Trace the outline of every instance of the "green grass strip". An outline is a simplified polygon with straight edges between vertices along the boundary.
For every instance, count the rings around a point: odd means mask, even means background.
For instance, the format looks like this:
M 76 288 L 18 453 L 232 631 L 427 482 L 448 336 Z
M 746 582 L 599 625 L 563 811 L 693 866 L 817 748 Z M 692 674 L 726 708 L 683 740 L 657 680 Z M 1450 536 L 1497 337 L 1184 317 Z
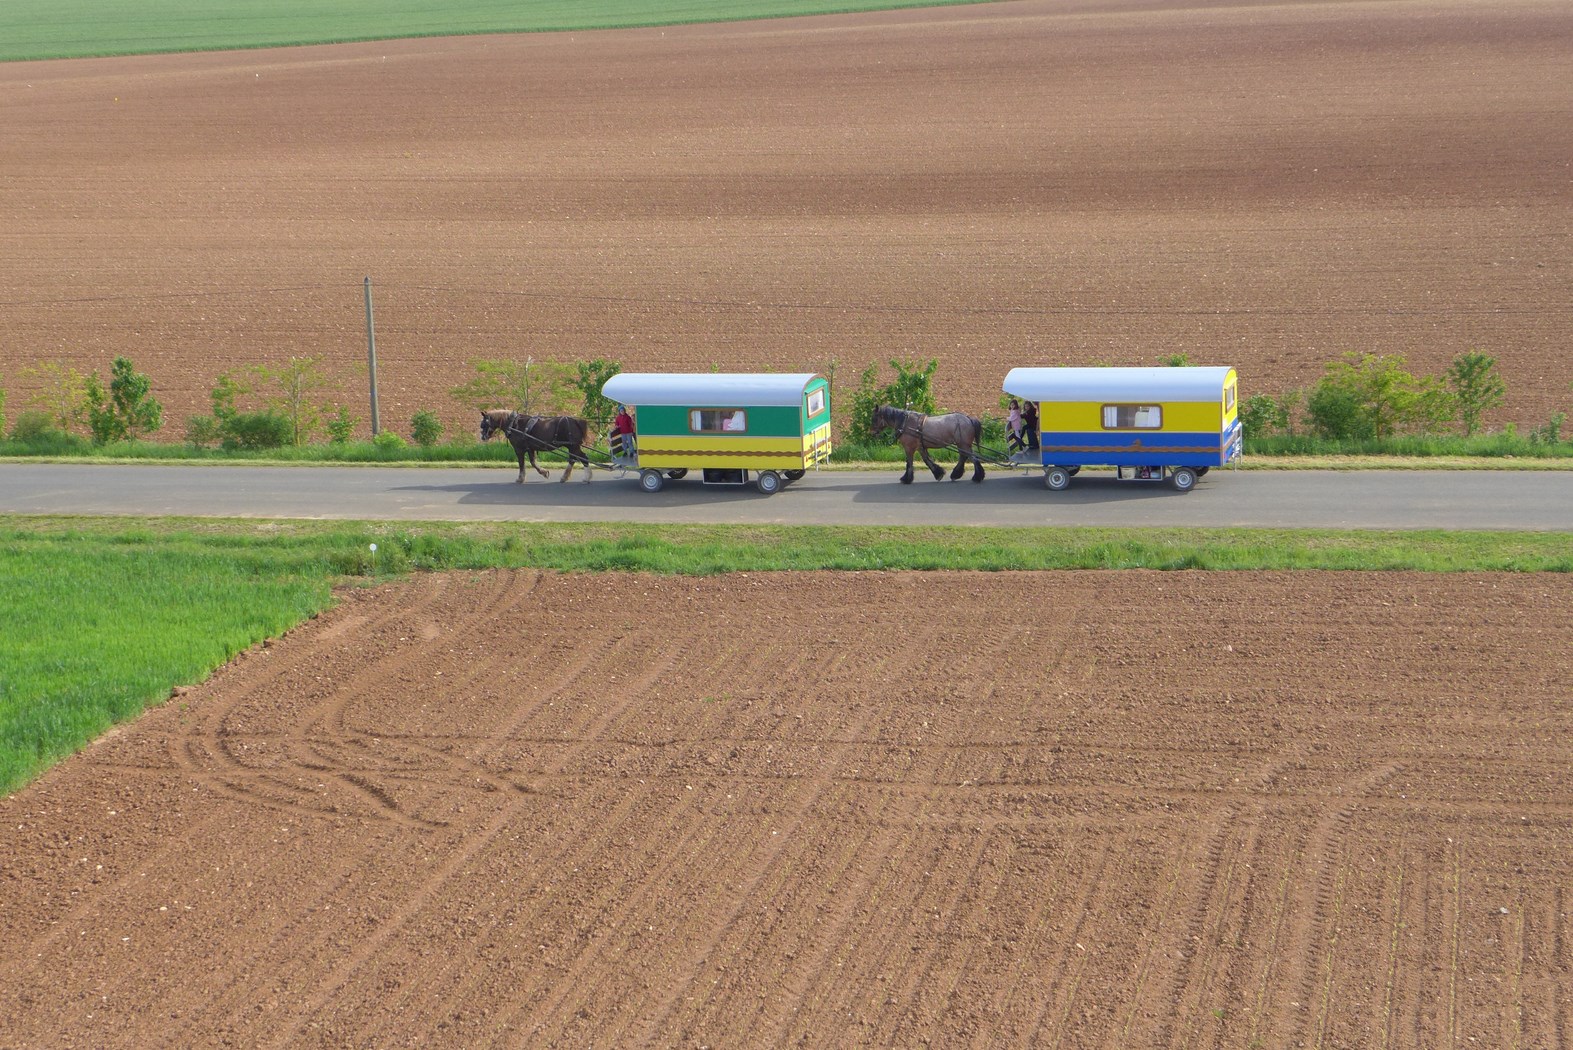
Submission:
M 692 574 L 776 570 L 1017 570 L 1052 569 L 1367 570 L 1573 572 L 1573 546 L 1564 534 L 1479 532 L 1342 532 L 1321 530 L 762 526 L 594 524 L 418 524 L 155 520 L 0 517 L 0 791 L 12 791 L 107 729 L 168 697 L 173 686 L 199 682 L 240 651 L 285 631 L 332 603 L 332 587 L 418 571 L 504 568 Z
M 524 0 L 504 5 L 486 0 L 408 0 L 397 5 L 378 0 L 150 0 L 7 0 L 0 4 L 0 61 L 290 46 L 410 37 L 626 28 L 952 5 L 983 0 L 690 0 Z
M 6 529 L 0 532 L 0 791 L 12 789 L 87 743 L 113 724 L 136 716 L 150 703 L 164 699 L 174 685 L 198 682 L 246 647 L 287 630 L 330 602 L 332 579 L 319 560 L 287 547 L 271 549 L 247 537 L 197 537 L 121 527 L 90 534 Z

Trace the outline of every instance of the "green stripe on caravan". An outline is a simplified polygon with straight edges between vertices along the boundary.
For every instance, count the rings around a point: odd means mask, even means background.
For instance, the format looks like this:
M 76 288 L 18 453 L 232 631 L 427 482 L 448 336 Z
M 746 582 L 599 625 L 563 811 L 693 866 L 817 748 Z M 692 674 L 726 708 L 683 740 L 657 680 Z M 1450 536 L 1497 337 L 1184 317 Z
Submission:
M 793 438 L 802 435 L 802 408 L 795 406 L 774 406 L 717 405 L 704 407 L 745 410 L 747 434 L 753 437 L 776 437 Z M 637 406 L 636 428 L 641 436 L 668 435 L 685 436 L 694 432 L 691 426 L 689 407 L 655 405 Z

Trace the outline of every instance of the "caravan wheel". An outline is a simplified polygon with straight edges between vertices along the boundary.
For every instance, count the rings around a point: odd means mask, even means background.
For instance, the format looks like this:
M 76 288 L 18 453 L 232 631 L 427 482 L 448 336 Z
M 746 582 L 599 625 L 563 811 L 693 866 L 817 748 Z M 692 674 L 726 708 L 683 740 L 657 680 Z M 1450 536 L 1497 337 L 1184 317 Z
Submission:
M 1178 467 L 1173 469 L 1170 475 L 1169 484 L 1175 490 L 1183 493 L 1191 491 L 1197 483 L 1197 474 L 1193 468 L 1185 467 Z
M 770 470 L 759 471 L 756 478 L 756 486 L 759 492 L 766 495 L 772 495 L 779 491 L 783 483 L 781 477 L 776 471 Z
M 659 492 L 665 483 L 660 470 L 646 469 L 641 471 L 639 481 L 641 488 L 645 491 L 651 493 Z
M 1046 469 L 1044 475 L 1045 486 L 1052 491 L 1062 491 L 1069 486 L 1071 474 L 1065 467 L 1054 466 Z

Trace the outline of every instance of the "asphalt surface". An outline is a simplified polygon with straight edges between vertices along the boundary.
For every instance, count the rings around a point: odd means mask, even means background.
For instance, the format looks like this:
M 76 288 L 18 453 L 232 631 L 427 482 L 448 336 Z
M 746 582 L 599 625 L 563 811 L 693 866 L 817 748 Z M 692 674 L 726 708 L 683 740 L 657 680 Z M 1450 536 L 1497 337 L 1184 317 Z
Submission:
M 1573 531 L 1573 471 L 1212 471 L 1187 495 L 1160 485 L 1117 481 L 1109 471 L 1084 471 L 1065 492 L 1049 493 L 1036 471 L 992 471 L 983 483 L 935 481 L 923 473 L 912 486 L 898 483 L 899 468 L 867 472 L 817 471 L 768 498 L 750 487 L 705 486 L 692 475 L 653 494 L 642 492 L 633 473 L 620 478 L 598 470 L 593 483 L 545 481 L 533 474 L 521 487 L 511 467 L 440 468 L 0 464 L 0 514 L 470 521 L 846 524 L 860 525 L 1135 526 L 1226 526 L 1326 528 Z

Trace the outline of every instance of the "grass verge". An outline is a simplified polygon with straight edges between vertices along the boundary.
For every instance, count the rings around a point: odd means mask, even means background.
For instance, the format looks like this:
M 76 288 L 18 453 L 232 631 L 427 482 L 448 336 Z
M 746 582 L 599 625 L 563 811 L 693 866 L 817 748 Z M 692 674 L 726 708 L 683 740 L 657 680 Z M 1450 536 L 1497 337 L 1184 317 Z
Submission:
M 1367 570 L 1573 572 L 1573 548 L 1561 534 L 1214 529 L 881 527 L 481 524 L 281 523 L 9 517 L 0 521 L 0 791 L 13 790 L 109 728 L 169 696 L 174 686 L 199 682 L 240 651 L 289 629 L 330 604 L 335 585 L 378 580 L 413 571 L 509 568 L 690 574 L 776 570 L 1005 570 L 1060 569 Z

